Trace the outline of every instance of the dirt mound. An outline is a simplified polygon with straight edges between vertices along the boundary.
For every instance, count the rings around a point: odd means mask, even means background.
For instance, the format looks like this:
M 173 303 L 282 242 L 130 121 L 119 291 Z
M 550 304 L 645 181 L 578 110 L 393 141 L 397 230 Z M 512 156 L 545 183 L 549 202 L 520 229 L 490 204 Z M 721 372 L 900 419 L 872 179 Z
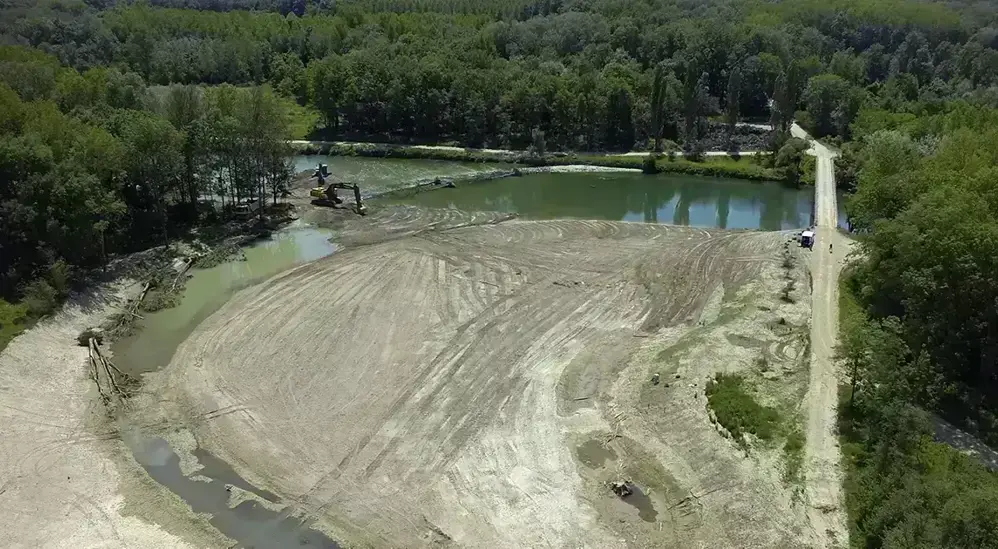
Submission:
M 355 248 L 288 272 L 240 293 L 199 327 L 177 351 L 162 380 L 196 415 L 219 410 L 231 412 L 196 427 L 200 445 L 231 463 L 252 482 L 280 494 L 329 527 L 339 539 L 382 546 L 419 546 L 435 539 L 465 547 L 616 547 L 635 542 L 597 499 L 613 495 L 603 487 L 597 496 L 588 492 L 573 445 L 581 437 L 608 432 L 621 417 L 608 391 L 638 350 L 715 318 L 720 300 L 777 263 L 784 238 L 780 233 L 728 232 L 628 223 L 559 220 L 503 223 L 434 231 Z M 640 515 L 670 517 L 669 506 L 689 499 L 686 485 L 661 489 L 669 472 L 635 463 L 626 473 L 644 486 L 656 485 Z M 727 547 L 743 516 L 716 509 L 712 516 L 720 522 L 693 537 Z M 788 546 L 796 534 L 782 523 L 750 528 L 746 539 Z M 675 528 L 689 520 L 666 520 L 669 537 L 659 537 L 651 526 L 641 537 L 653 546 L 683 546 Z M 631 456 L 656 454 L 650 444 L 622 438 L 617 453 Z M 735 483 L 735 490 L 771 492 L 768 478 Z M 774 502 L 772 512 L 786 511 Z

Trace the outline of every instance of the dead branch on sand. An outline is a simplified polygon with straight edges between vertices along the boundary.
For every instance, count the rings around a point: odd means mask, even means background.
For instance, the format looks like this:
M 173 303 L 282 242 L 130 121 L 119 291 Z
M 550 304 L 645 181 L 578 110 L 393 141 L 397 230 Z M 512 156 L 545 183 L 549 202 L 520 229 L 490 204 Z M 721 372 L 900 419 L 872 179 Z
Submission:
M 115 373 L 123 379 L 128 380 L 129 376 L 120 370 L 103 355 L 95 338 L 90 338 L 88 343 L 89 353 L 89 357 L 92 367 L 92 371 L 91 375 L 95 383 L 102 398 L 106 401 L 113 395 L 123 398 L 127 396 L 126 391 L 120 387 L 116 378 Z M 103 370 L 107 385 L 106 392 L 101 382 L 101 370 Z

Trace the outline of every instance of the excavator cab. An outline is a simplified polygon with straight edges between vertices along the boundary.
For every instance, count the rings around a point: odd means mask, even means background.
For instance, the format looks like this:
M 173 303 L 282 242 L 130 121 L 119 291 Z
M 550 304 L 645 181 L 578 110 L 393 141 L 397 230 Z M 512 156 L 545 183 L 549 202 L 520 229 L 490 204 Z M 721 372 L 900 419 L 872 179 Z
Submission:
M 318 180 L 318 186 L 311 188 L 309 194 L 312 199 L 312 204 L 323 206 L 336 207 L 343 204 L 343 199 L 339 197 L 336 191 L 338 189 L 349 189 L 353 190 L 355 199 L 355 211 L 362 216 L 366 213 L 366 208 L 363 204 L 359 188 L 359 185 L 336 182 L 326 184 L 326 179 L 329 177 L 328 166 L 320 163 L 317 168 L 312 177 Z

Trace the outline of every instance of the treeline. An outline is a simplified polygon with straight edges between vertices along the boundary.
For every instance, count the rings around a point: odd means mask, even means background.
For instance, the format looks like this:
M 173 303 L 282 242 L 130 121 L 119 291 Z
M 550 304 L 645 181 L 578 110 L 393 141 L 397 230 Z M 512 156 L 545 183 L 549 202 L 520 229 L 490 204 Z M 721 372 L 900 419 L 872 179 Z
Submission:
M 917 401 L 962 423 L 980 428 L 998 444 L 998 434 L 995 413 L 998 409 L 998 199 L 998 110 L 956 103 L 936 115 L 885 123 L 893 128 L 875 131 L 864 138 L 863 159 L 856 193 L 847 204 L 855 227 L 871 231 L 861 241 L 867 260 L 856 277 L 874 317 L 899 317 L 908 343 L 914 353 L 921 356 Z
M 852 271 L 844 293 L 847 313 L 843 324 L 840 351 L 851 384 L 841 408 L 844 451 L 850 471 L 846 488 L 855 547 L 934 547 L 973 548 L 998 546 L 998 478 L 975 459 L 933 441 L 932 413 L 951 422 L 993 445 L 998 443 L 998 168 L 998 110 L 954 101 L 932 115 L 880 110 L 862 111 L 855 126 L 860 135 L 857 191 L 846 204 L 854 226 L 864 232 L 859 243 L 863 260 Z
M 840 406 L 839 432 L 846 471 L 844 490 L 849 519 L 851 547 L 887 549 L 975 549 L 998 546 L 998 476 L 987 470 L 977 457 L 969 456 L 943 443 L 933 441 L 934 429 L 928 413 L 918 403 L 925 381 L 917 375 L 927 358 L 911 346 L 901 322 L 896 318 L 868 318 L 852 300 L 863 292 L 862 284 L 852 279 L 844 288 L 844 317 L 840 333 L 845 364 L 853 374 L 859 376 L 854 392 L 845 389 Z
M 695 148 L 707 117 L 769 121 L 775 111 L 780 124 L 795 117 L 820 135 L 850 137 L 851 125 L 860 109 L 873 107 L 922 114 L 956 97 L 986 104 L 998 101 L 998 32 L 943 5 L 899 0 L 807 2 L 649 2 L 635 0 L 559 1 L 479 3 L 424 0 L 359 0 L 289 12 L 200 11 L 131 5 L 63 12 L 50 10 L 18 18 L 5 29 L 8 39 L 41 48 L 78 69 L 112 65 L 137 74 L 151 84 L 271 84 L 276 91 L 320 112 L 325 123 L 316 135 L 400 141 L 452 141 L 461 145 L 526 148 L 535 130 L 543 132 L 551 149 L 622 150 L 645 148 L 658 136 Z
M 15 300 L 26 296 L 39 312 L 53 305 L 70 268 L 98 267 L 116 253 L 163 243 L 204 216 L 222 211 L 226 206 L 245 199 L 275 198 L 292 176 L 287 161 L 287 115 L 283 103 L 266 88 L 175 86 L 149 89 L 137 74 L 102 68 L 80 72 L 60 66 L 57 60 L 39 52 L 16 47 L 0 47 L 0 298 Z

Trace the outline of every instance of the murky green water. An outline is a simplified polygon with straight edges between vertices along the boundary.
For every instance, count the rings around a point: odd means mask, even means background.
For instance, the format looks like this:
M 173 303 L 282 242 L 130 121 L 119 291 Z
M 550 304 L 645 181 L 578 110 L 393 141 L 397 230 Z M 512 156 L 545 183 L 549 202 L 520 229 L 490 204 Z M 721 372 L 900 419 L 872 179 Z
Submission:
M 637 221 L 734 229 L 786 230 L 805 227 L 811 224 L 814 195 L 813 188 L 792 189 L 776 183 L 758 183 L 741 180 L 663 174 L 652 176 L 635 173 L 542 173 L 422 192 L 396 201 L 427 206 L 508 212 L 534 219 L 567 218 Z
M 363 191 L 378 193 L 406 186 L 416 181 L 431 179 L 436 177 L 449 178 L 467 176 L 479 172 L 499 169 L 503 165 L 491 163 L 488 164 L 418 159 L 387 159 L 360 157 L 309 155 L 293 157 L 296 172 L 314 170 L 319 163 L 326 163 L 332 176 L 341 181 L 359 183 Z
M 242 250 L 241 258 L 211 268 L 192 270 L 181 301 L 177 307 L 146 314 L 133 334 L 114 343 L 112 348 L 117 366 L 130 374 L 141 374 L 156 370 L 168 364 L 177 346 L 205 319 L 224 304 L 235 291 L 261 281 L 290 268 L 332 254 L 337 247 L 329 241 L 331 232 L 296 223 Z M 336 549 L 338 545 L 331 539 L 285 512 L 272 511 L 252 501 L 245 501 L 232 509 L 228 505 L 228 484 L 252 492 L 272 503 L 280 503 L 276 495 L 255 487 L 243 479 L 223 461 L 200 449 L 194 449 L 193 456 L 203 466 L 197 474 L 212 479 L 206 483 L 183 475 L 179 467 L 179 458 L 165 440 L 136 433 L 126 440 L 135 458 L 154 479 L 182 498 L 196 512 L 208 514 L 210 523 L 223 533 L 238 542 L 238 546 L 273 549 L 304 546 Z
M 191 270 L 192 277 L 187 281 L 183 297 L 178 306 L 144 315 L 133 334 L 116 342 L 113 347 L 116 364 L 130 373 L 142 373 L 154 371 L 168 364 L 176 348 L 193 330 L 198 324 L 223 305 L 234 291 L 279 273 L 289 268 L 333 253 L 337 247 L 329 241 L 332 232 L 295 224 L 276 233 L 271 237 L 243 250 L 244 260 L 230 261 L 208 269 Z

